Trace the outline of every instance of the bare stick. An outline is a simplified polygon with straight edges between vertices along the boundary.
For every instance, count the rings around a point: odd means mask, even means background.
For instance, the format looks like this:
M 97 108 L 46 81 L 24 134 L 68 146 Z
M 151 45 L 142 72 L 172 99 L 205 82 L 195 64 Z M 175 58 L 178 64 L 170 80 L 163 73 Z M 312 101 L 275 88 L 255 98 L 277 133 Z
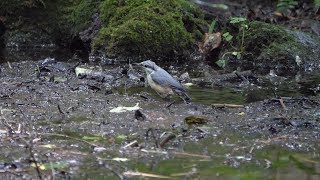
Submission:
M 223 104 L 215 103 L 217 104 L 212 104 L 210 105 L 214 108 L 220 108 L 224 107 L 225 109 L 225 107 L 232 108 L 243 108 L 244 106 L 244 105 L 230 104 Z

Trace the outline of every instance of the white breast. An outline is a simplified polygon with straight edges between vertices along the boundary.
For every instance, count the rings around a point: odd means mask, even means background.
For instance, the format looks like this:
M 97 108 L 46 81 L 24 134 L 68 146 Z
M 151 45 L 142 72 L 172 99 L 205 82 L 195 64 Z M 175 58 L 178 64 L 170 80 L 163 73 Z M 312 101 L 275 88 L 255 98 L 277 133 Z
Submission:
M 174 94 L 174 93 L 170 87 L 168 86 L 162 86 L 155 83 L 152 79 L 151 74 L 148 74 L 147 77 L 147 81 L 151 88 L 158 92 L 160 96 L 165 97 L 169 96 L 170 95 Z

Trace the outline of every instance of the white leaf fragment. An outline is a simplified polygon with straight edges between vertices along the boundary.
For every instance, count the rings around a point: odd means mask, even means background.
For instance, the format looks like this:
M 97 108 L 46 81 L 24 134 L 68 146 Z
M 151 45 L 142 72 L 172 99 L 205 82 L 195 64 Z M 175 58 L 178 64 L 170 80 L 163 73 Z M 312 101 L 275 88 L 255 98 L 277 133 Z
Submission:
M 136 105 L 132 107 L 127 107 L 121 106 L 111 109 L 109 112 L 119 113 L 129 111 L 134 111 L 140 109 L 139 104 L 140 103 L 136 103 Z

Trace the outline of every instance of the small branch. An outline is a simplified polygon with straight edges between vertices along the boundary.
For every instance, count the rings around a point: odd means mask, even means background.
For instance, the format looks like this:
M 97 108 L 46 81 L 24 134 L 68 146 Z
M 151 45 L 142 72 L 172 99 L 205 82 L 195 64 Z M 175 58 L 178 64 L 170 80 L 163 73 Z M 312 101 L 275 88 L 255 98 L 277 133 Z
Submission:
M 40 180 L 41 180 L 43 179 L 41 174 L 40 167 L 35 157 L 33 151 L 32 153 L 32 149 L 33 145 L 32 142 L 30 142 L 28 143 L 25 139 L 26 144 L 27 142 L 27 147 L 29 151 L 30 155 L 31 158 L 35 165 L 35 168 L 38 176 Z
M 86 141 L 82 139 L 77 138 L 66 135 L 53 133 L 44 133 L 40 135 L 56 136 L 63 137 L 79 141 L 83 142 L 90 145 L 94 147 L 100 147 L 100 146 L 90 142 Z
M 236 75 L 243 81 L 247 83 L 249 83 L 249 80 L 243 75 L 238 72 L 235 72 Z
M 139 141 L 135 140 L 126 145 L 121 148 L 125 149 L 129 147 L 133 147 L 138 146 L 138 142 Z
M 57 107 L 60 114 L 65 115 L 65 114 L 61 109 L 60 105 L 58 103 Z
M 170 133 L 166 135 L 165 136 L 162 140 L 161 140 L 159 144 L 161 148 L 163 148 L 167 142 L 168 142 L 176 137 L 175 134 L 171 133 Z
M 13 129 L 6 120 L 5 118 L 1 118 L 3 126 L 4 125 L 7 129 L 7 133 L 8 131 L 9 136 L 12 136 L 15 132 Z
M 196 157 L 206 159 L 210 159 L 211 157 L 206 155 L 196 154 L 185 152 L 168 152 L 175 155 L 187 156 L 192 157 Z
M 167 176 L 160 175 L 147 173 L 137 172 L 138 171 L 135 172 L 131 171 L 127 171 L 122 174 L 125 176 L 139 176 L 153 178 L 157 178 L 168 179 L 171 177 Z
M 281 118 L 279 118 L 283 120 L 281 121 L 286 125 L 293 125 L 289 119 L 284 115 L 281 113 L 279 113 L 279 114 Z
M 288 136 L 276 136 L 278 137 L 274 137 L 270 139 L 266 140 L 261 140 L 257 142 L 261 142 L 267 144 L 271 143 L 271 141 L 277 140 L 288 139 Z
M 287 108 L 284 103 L 284 101 L 282 97 L 281 98 L 280 96 L 279 101 L 284 110 L 287 110 Z
M 7 61 L 8 66 L 11 70 L 12 68 L 12 67 L 9 61 Z
M 114 174 L 121 180 L 125 179 L 121 174 L 112 169 L 109 165 L 105 164 L 105 168 L 106 168 Z
M 216 104 L 211 104 L 212 108 L 227 108 L 225 107 L 232 108 L 244 108 L 244 105 L 230 104 L 224 104 L 214 103 Z
M 155 135 L 154 130 L 153 128 L 149 128 L 146 133 L 146 137 L 148 140 L 149 136 L 150 131 L 151 132 L 151 136 L 155 142 L 155 143 L 156 148 L 159 148 L 159 144 L 158 140 Z

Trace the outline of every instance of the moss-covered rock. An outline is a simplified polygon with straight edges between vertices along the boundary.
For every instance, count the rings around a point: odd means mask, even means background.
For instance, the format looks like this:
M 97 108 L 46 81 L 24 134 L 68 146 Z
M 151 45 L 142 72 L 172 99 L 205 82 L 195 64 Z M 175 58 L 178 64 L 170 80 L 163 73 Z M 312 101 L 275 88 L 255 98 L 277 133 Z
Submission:
M 17 14 L 21 13 L 26 9 L 36 8 L 39 7 L 43 7 L 47 1 L 49 2 L 50 0 L 2 0 L 4 1 L 0 1 L 0 16 L 2 16 L 10 14 Z
M 269 24 L 261 22 L 252 22 L 248 24 L 249 28 L 245 31 L 244 42 L 243 60 L 239 60 L 241 65 L 246 68 L 251 69 L 259 70 L 263 72 L 268 73 L 270 69 L 275 69 L 277 74 L 293 74 L 299 71 L 306 71 L 315 70 L 320 64 L 320 39 L 309 34 L 297 31 L 292 31 L 279 26 Z
M 44 19 L 46 17 L 38 10 L 45 7 L 44 1 L 34 0 L 27 1 L 23 0 L 14 0 L 10 1 L 0 1 L 0 16 L 5 20 L 4 23 L 7 29 L 6 38 L 11 45 L 25 44 L 30 42 L 35 43 L 47 38 L 47 36 L 41 36 L 41 31 L 44 32 L 44 28 L 41 28 L 40 23 L 41 25 L 41 19 Z
M 126 1 L 110 0 L 105 0 L 100 7 L 102 27 L 98 35 L 94 40 L 93 47 L 96 50 L 101 50 L 110 55 L 132 56 L 149 57 L 171 57 L 177 55 L 182 55 L 184 51 L 191 48 L 201 37 L 200 27 L 205 24 L 201 11 L 195 6 L 184 0 L 130 0 Z
M 91 18 L 93 14 L 100 14 L 101 28 L 91 44 L 94 50 L 100 51 L 109 55 L 154 57 L 181 55 L 187 50 L 191 48 L 202 36 L 201 29 L 205 24 L 201 10 L 186 0 L 78 0 L 70 1 L 58 0 L 54 1 L 46 0 L 13 0 L 13 1 L 0 1 L 0 16 L 5 16 L 7 20 L 6 25 L 9 30 L 7 34 L 8 40 L 12 44 L 20 44 L 27 45 L 55 43 L 62 45 L 66 45 L 76 39 L 80 32 L 87 30 L 91 23 Z
M 99 11 L 99 7 L 100 3 L 104 0 L 73 0 L 75 1 L 68 2 L 64 2 L 65 6 L 60 6 L 58 9 L 62 15 L 59 20 L 63 25 L 65 29 L 69 29 L 69 30 L 73 35 L 77 35 L 80 32 L 87 28 L 91 22 L 91 18 L 94 13 L 98 13 Z
M 42 44 L 48 44 L 55 43 L 61 45 L 65 45 L 72 42 L 73 37 L 77 36 L 79 32 L 87 28 L 92 14 L 99 11 L 99 5 L 100 1 L 88 0 L 76 0 L 72 1 L 58 0 L 54 1 L 46 0 L 15 0 L 11 1 L 0 1 L 0 15 L 6 18 L 5 25 L 8 27 L 7 40 L 9 44 L 30 46 Z

